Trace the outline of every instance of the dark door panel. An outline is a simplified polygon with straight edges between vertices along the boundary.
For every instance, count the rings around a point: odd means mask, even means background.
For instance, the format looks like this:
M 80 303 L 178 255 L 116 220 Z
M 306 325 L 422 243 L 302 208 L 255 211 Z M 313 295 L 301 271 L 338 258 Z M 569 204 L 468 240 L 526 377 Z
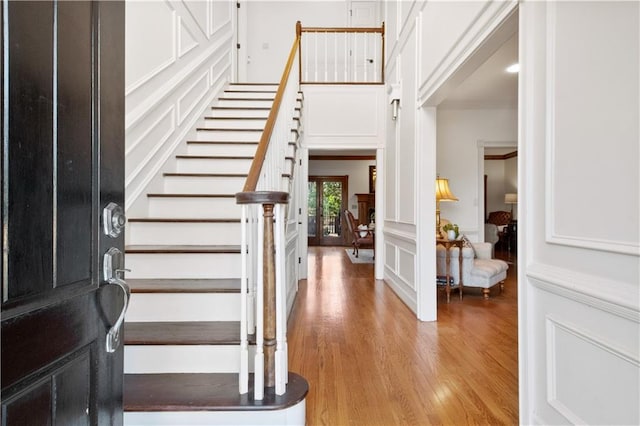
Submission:
M 43 2 L 3 1 L 2 6 L 2 225 L 3 258 L 2 263 L 1 380 L 2 425 L 46 425 L 122 424 L 123 347 L 107 354 L 105 347 L 106 334 L 122 309 L 122 295 L 117 287 L 105 285 L 102 275 L 102 257 L 109 247 L 123 249 L 124 234 L 114 238 L 102 235 L 101 211 L 110 201 L 124 205 L 124 2 Z

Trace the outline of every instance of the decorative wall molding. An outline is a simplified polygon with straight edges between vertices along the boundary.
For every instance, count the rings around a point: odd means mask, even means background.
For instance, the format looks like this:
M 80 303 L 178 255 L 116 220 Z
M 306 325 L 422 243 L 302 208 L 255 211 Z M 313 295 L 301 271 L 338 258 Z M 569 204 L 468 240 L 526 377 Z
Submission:
M 488 1 L 472 21 L 465 32 L 461 34 L 434 68 L 422 82 L 418 89 L 418 101 L 420 105 L 427 103 L 430 98 L 473 53 L 487 38 L 505 18 L 511 14 L 518 6 L 518 1 L 512 1 L 494 2 Z
M 637 302 L 640 298 L 640 290 L 637 285 L 625 283 L 585 274 L 581 274 L 573 270 L 564 269 L 546 264 L 534 263 L 527 266 L 526 277 L 533 286 L 577 302 L 640 324 L 640 312 Z
M 385 281 L 398 296 L 413 312 L 417 312 L 417 297 L 416 293 L 409 284 L 405 282 L 402 278 L 397 275 L 391 270 L 385 266 Z
M 310 155 L 308 160 L 332 161 L 360 160 L 366 160 L 368 161 L 372 160 L 376 160 L 376 155 L 346 155 L 342 156 L 336 155 Z
M 404 232 L 400 230 L 394 229 L 385 223 L 383 234 L 386 238 L 398 240 L 410 244 L 415 247 L 417 243 L 417 241 L 415 233 Z M 413 253 L 415 254 L 415 249 Z
M 484 160 L 506 160 L 508 159 L 517 157 L 518 152 L 516 151 L 501 155 L 493 154 L 485 154 L 484 156 Z
M 415 274 L 416 276 L 416 264 L 415 260 L 416 256 L 415 251 L 413 252 L 404 249 L 398 246 L 398 263 L 397 274 L 400 279 L 402 279 L 403 283 L 412 290 L 416 292 Z
M 557 139 L 555 133 L 556 121 L 556 78 L 554 65 L 556 56 L 557 34 L 556 27 L 557 5 L 554 1 L 547 6 L 547 36 L 546 57 L 547 61 L 546 122 L 545 155 L 546 167 L 548 173 L 545 185 L 545 232 L 546 242 L 553 244 L 636 256 L 640 256 L 640 241 L 632 242 L 620 240 L 597 238 L 585 236 L 563 234 L 558 230 L 556 220 L 556 192 L 558 180 L 556 170 L 556 160 L 555 156 Z
M 195 48 L 199 45 L 196 38 L 189 29 L 183 22 L 182 18 L 178 16 L 178 39 L 177 43 L 178 49 L 178 57 L 182 57 Z
M 593 334 L 561 320 L 552 314 L 547 314 L 545 319 L 546 339 L 547 383 L 547 402 L 572 424 L 587 424 L 592 423 L 580 417 L 570 406 L 570 402 L 564 400 L 560 394 L 559 389 L 563 384 L 558 372 L 558 355 L 570 356 L 569 352 L 574 351 L 576 357 L 583 357 L 587 355 L 584 347 L 578 350 L 579 343 L 585 344 L 593 351 L 604 352 L 597 356 L 598 360 L 607 355 L 611 361 L 605 364 L 611 369 L 604 375 L 617 374 L 623 374 L 624 366 L 631 367 L 631 371 L 627 372 L 633 374 L 640 366 L 640 360 L 635 356 L 611 343 L 604 338 Z M 563 345 L 559 337 L 561 333 L 577 342 L 572 344 L 565 340 Z M 585 367 L 582 376 L 589 377 L 593 366 Z M 590 387 L 591 394 L 606 393 L 607 391 Z M 626 398 L 633 400 L 623 405 L 633 404 L 638 395 Z M 619 368 L 613 369 L 615 360 L 617 360 Z M 615 377 L 611 377 L 608 381 L 615 381 Z M 577 369 L 580 363 L 575 363 Z M 604 406 L 611 406 L 605 402 Z M 574 383 L 566 385 L 570 386 Z
M 189 86 L 177 100 L 177 107 L 178 123 L 180 126 L 187 117 L 192 113 L 203 97 L 207 95 L 207 90 L 210 85 L 210 72 L 207 68 L 198 79 L 194 79 L 194 83 Z M 190 101 L 189 96 L 195 93 L 195 95 Z
M 205 17 L 204 27 L 200 19 L 198 19 L 199 14 L 193 11 L 189 4 L 193 2 L 182 0 L 182 3 L 189 14 L 198 28 L 206 38 L 210 37 L 209 31 L 211 18 L 211 0 L 207 0 L 204 3 L 206 8 Z M 198 1 L 197 3 L 202 5 L 203 1 Z
M 135 145 L 137 145 L 159 125 L 166 122 L 163 118 L 168 114 L 170 114 L 170 125 L 166 132 L 162 136 L 159 140 L 155 141 L 152 147 L 144 158 L 131 173 L 126 176 L 125 183 L 125 188 L 129 186 L 134 179 L 142 172 L 154 157 L 170 138 L 176 129 L 175 110 L 174 106 L 170 106 L 168 110 L 154 123 L 149 127 L 141 137 L 136 141 Z M 132 148 L 127 151 L 131 153 Z M 130 154 L 126 153 L 125 158 Z
M 160 114 L 158 119 L 157 119 L 144 131 L 142 135 L 126 147 L 125 153 L 125 157 L 130 155 L 144 139 L 148 137 L 153 130 L 161 123 L 166 121 L 167 119 L 171 120 L 173 130 L 175 130 L 175 114 L 174 116 L 175 109 L 173 105 L 170 105 L 164 113 Z
M 232 9 L 235 5 L 236 2 L 232 1 L 228 1 L 222 2 L 213 0 L 210 9 L 210 23 L 209 27 L 210 35 L 211 36 L 217 32 L 229 22 L 231 21 L 232 17 Z M 222 9 L 225 4 L 227 9 L 225 11 L 227 15 L 221 19 L 217 18 L 218 14 Z
M 125 96 L 127 96 L 141 87 L 151 80 L 161 72 L 176 62 L 177 58 L 176 50 L 177 52 L 177 25 L 176 23 L 177 19 L 176 12 L 168 1 L 162 3 L 165 4 L 170 8 L 171 18 L 171 37 L 170 54 L 168 58 L 144 74 L 135 81 L 125 88 Z
M 170 95 L 174 93 L 176 88 L 184 84 L 187 80 L 191 79 L 194 73 L 205 64 L 210 61 L 212 56 L 218 53 L 219 50 L 229 50 L 230 47 L 231 33 L 227 37 L 223 38 L 213 45 L 205 50 L 186 67 L 177 73 L 168 80 L 143 102 L 135 108 L 127 113 L 125 117 L 125 128 L 127 130 L 136 125 L 142 120 L 153 110 L 153 106 L 158 104 L 167 99 Z M 226 57 L 224 54 L 219 56 Z

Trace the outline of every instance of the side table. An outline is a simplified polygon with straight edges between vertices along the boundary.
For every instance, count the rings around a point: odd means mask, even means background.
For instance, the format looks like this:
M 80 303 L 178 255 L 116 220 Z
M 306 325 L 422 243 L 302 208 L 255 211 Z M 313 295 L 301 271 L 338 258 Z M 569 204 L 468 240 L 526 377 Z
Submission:
M 436 244 L 440 244 L 444 246 L 446 255 L 445 254 L 446 263 L 445 290 L 447 298 L 447 303 L 450 303 L 450 294 L 453 289 L 458 289 L 460 300 L 462 300 L 463 287 L 462 276 L 462 270 L 463 258 L 462 256 L 463 240 L 456 240 L 440 239 L 436 239 Z M 450 249 L 453 247 L 459 247 L 459 253 L 458 259 L 459 263 L 459 283 L 454 285 L 450 283 L 451 279 L 451 270 L 450 266 L 451 260 Z

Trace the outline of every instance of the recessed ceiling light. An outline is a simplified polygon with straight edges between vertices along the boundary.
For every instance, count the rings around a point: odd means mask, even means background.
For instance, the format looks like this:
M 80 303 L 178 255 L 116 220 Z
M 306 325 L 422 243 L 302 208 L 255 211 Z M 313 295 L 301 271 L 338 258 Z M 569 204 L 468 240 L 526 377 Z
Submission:
M 506 68 L 506 71 L 510 73 L 518 73 L 520 68 L 519 64 L 517 63 L 515 63 Z

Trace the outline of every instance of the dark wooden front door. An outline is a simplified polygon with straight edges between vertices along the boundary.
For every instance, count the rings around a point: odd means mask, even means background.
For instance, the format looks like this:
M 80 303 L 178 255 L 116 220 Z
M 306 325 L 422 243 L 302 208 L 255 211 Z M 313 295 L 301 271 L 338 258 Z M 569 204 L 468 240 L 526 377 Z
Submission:
M 2 425 L 45 425 L 122 424 L 123 346 L 109 354 L 105 349 L 106 333 L 119 316 L 123 303 L 123 293 L 117 286 L 104 283 L 102 269 L 103 254 L 111 247 L 123 249 L 124 236 L 110 237 L 102 232 L 102 210 L 110 201 L 123 206 L 124 126 L 124 4 L 120 2 L 40 2 L 2 1 L 2 257 L 1 380 Z

